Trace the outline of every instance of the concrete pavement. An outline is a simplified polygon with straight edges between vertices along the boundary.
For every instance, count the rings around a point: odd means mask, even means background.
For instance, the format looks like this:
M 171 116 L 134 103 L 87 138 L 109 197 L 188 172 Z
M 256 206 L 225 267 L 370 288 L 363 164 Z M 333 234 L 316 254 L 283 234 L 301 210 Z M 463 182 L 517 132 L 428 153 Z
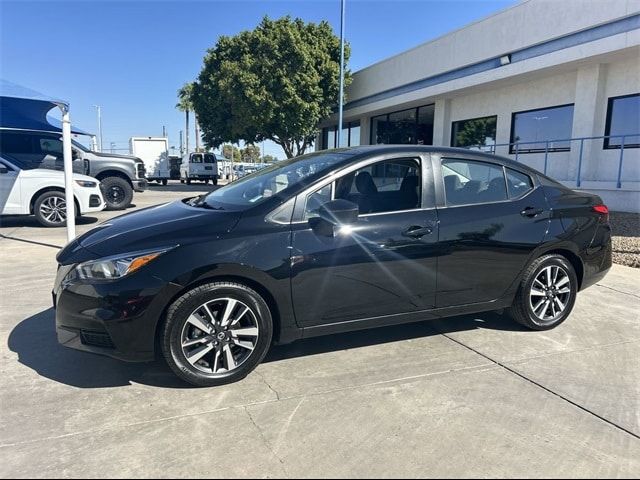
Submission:
M 599 284 L 580 294 L 572 318 L 551 332 L 526 332 L 501 315 L 490 313 L 320 338 L 274 348 L 256 371 L 241 383 L 213 389 L 194 389 L 178 381 L 162 363 L 133 365 L 61 348 L 56 342 L 50 292 L 55 272 L 56 247 L 65 244 L 65 231 L 41 229 L 30 221 L 3 218 L 0 235 L 0 359 L 0 477 L 249 477 L 549 477 L 636 477 L 640 475 L 640 319 L 639 270 L 618 266 Z M 134 198 L 137 208 L 183 196 L 202 187 L 173 185 L 153 188 Z M 97 222 L 90 219 L 78 227 L 81 232 Z M 112 215 L 103 211 L 97 217 L 102 221 Z

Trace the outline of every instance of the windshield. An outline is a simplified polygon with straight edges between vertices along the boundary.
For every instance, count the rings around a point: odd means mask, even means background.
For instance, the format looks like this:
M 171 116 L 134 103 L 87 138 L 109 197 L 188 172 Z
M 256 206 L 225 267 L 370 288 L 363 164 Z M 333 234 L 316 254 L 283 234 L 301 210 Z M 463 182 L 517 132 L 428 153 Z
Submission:
M 276 163 L 233 182 L 224 187 L 214 191 L 205 197 L 204 202 L 210 207 L 247 207 L 259 204 L 280 192 L 298 184 L 308 177 L 330 168 L 348 157 L 343 153 L 327 153 L 319 152 Z
M 72 145 L 77 148 L 85 152 L 90 152 L 91 150 L 87 148 L 87 147 L 76 141 L 72 139 Z

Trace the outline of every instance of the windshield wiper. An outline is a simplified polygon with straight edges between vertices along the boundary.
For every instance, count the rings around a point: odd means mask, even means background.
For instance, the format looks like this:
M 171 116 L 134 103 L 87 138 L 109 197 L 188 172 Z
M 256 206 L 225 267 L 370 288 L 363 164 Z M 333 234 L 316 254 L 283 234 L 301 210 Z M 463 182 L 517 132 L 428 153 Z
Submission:
M 210 205 L 206 201 L 206 196 L 209 194 L 204 194 L 199 196 L 191 198 L 188 202 L 189 205 L 198 208 L 202 208 L 214 210 L 224 210 L 224 207 L 218 207 Z

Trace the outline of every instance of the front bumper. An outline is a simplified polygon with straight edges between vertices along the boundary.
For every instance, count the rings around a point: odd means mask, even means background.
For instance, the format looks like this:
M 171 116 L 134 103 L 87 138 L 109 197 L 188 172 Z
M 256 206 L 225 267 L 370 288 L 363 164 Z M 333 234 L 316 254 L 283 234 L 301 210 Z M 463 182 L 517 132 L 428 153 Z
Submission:
M 131 277 L 112 282 L 95 284 L 77 283 L 64 284 L 62 280 L 72 267 L 63 265 L 59 270 L 53 292 L 53 300 L 56 313 L 56 328 L 58 340 L 63 346 L 87 352 L 104 355 L 121 360 L 132 362 L 152 361 L 155 357 L 156 335 L 156 328 L 167 304 L 182 288 L 178 285 L 165 282 L 153 276 L 139 272 Z
M 136 180 L 133 180 L 132 182 L 134 190 L 134 191 L 139 192 L 144 192 L 148 187 L 148 181 L 145 179 L 140 179 Z

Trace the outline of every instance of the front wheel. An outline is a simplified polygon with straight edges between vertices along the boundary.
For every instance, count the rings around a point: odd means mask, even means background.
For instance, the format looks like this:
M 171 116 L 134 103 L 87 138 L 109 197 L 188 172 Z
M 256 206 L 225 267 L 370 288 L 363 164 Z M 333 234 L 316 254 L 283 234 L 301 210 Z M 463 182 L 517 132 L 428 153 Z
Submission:
M 509 314 L 519 323 L 533 330 L 548 330 L 557 326 L 566 320 L 574 307 L 578 288 L 578 280 L 574 269 L 570 262 L 563 256 L 555 254 L 549 254 L 536 259 L 524 273 L 522 282 L 513 305 L 509 310 Z
M 106 205 L 106 210 L 121 210 L 126 208 L 130 205 L 133 198 L 133 189 L 129 182 L 123 178 L 119 177 L 107 177 L 101 181 L 103 194 Z
M 48 191 L 40 195 L 34 202 L 34 214 L 39 224 L 45 227 L 62 227 L 66 225 L 66 199 L 64 193 L 57 191 Z
M 213 185 L 216 186 L 218 185 L 218 178 L 217 176 L 213 178 Z
M 271 313 L 266 303 L 258 293 L 244 285 L 230 282 L 216 282 L 200 286 L 184 294 L 170 306 L 162 332 L 162 348 L 164 356 L 169 366 L 178 377 L 196 386 L 217 386 L 235 382 L 244 378 L 262 361 L 271 344 L 273 328 Z

